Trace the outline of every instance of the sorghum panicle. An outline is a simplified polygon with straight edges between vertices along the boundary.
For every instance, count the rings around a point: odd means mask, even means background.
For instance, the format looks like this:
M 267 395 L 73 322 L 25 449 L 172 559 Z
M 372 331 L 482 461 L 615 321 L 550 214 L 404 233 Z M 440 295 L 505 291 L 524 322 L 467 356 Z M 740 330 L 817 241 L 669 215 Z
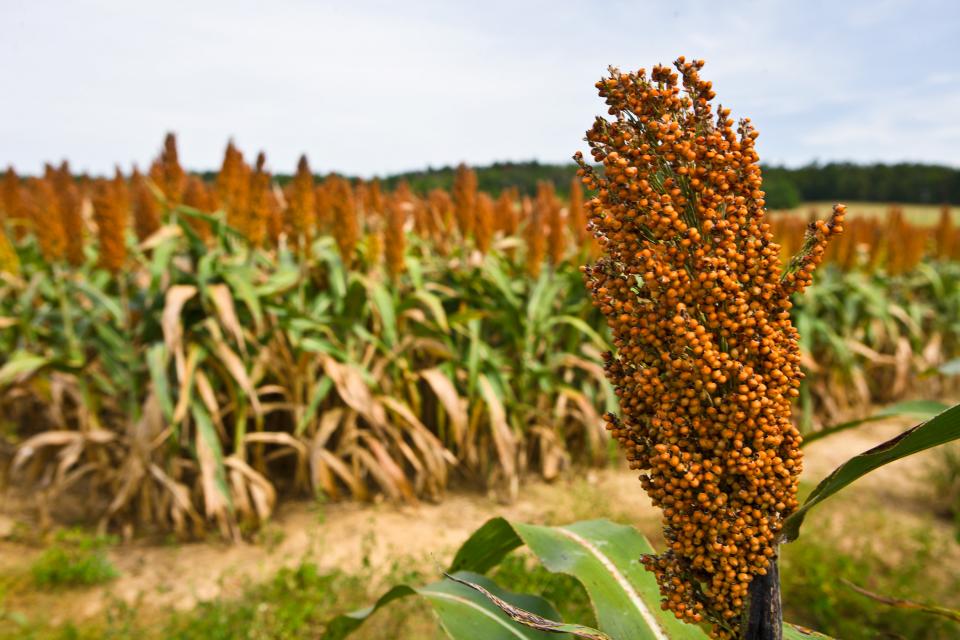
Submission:
M 598 194 L 586 204 L 591 228 L 604 252 L 603 258 L 583 269 L 590 294 L 611 327 L 616 354 L 607 354 L 606 371 L 620 400 L 621 416 L 606 415 L 611 434 L 624 446 L 631 468 L 642 470 L 641 484 L 662 512 L 666 551 L 643 559 L 645 566 L 656 574 L 665 607 L 686 621 L 710 620 L 717 638 L 734 636 L 752 577 L 765 573 L 784 519 L 797 507 L 797 480 L 801 469 L 800 436 L 789 416 L 802 377 L 797 333 L 790 321 L 790 294 L 805 287 L 829 236 L 841 231 L 843 207 L 839 205 L 830 221 L 813 224 L 801 254 L 784 275 L 765 214 L 759 160 L 753 144 L 757 134 L 746 119 L 735 130 L 727 109 L 712 110 L 713 87 L 698 75 L 703 62 L 676 61 L 677 72 L 659 65 L 649 74 L 612 72 L 596 85 L 613 119 L 598 118 L 586 135 L 595 162 L 603 164 L 602 176 L 576 155 L 584 185 Z
M 20 213 L 22 205 L 21 200 L 21 189 L 20 180 L 16 173 L 12 167 L 8 167 L 4 174 L 0 190 L 0 220 L 17 218 Z
M 294 244 L 304 253 L 308 253 L 313 239 L 316 224 L 314 177 L 305 154 L 299 160 L 296 172 L 288 187 L 287 196 L 287 214 L 288 224 Z
M 132 209 L 134 221 L 134 229 L 137 237 L 141 242 L 157 231 L 161 227 L 160 206 L 142 174 L 134 167 L 131 176 L 131 189 Z
M 204 213 L 212 213 L 217 209 L 216 196 L 212 189 L 205 184 L 199 177 L 191 175 L 188 179 L 183 198 L 183 204 Z M 212 234 L 210 223 L 191 216 L 186 217 L 187 222 L 202 240 L 208 240 Z
M 113 187 L 113 193 L 118 206 L 125 212 L 129 212 L 131 208 L 131 194 L 125 177 L 120 167 L 116 166 L 112 183 Z
M 155 160 L 150 169 L 150 177 L 163 194 L 169 206 L 175 206 L 183 201 L 183 193 L 186 186 L 186 174 L 180 165 L 175 134 L 169 132 L 164 138 L 164 145 L 159 157 Z
M 330 203 L 333 229 L 333 234 L 343 261 L 349 266 L 354 261 L 354 252 L 360 237 L 360 228 L 350 183 L 345 179 L 339 176 L 331 176 L 328 180 L 330 187 L 331 199 Z
M 936 255 L 939 260 L 948 260 L 952 254 L 952 247 L 954 240 L 954 227 L 951 215 L 950 207 L 944 206 L 940 209 L 940 214 L 936 228 Z
M 254 169 L 250 176 L 249 193 L 246 211 L 244 218 L 243 231 L 248 241 L 255 246 L 262 246 L 268 230 L 272 213 L 272 195 L 271 177 L 265 166 L 266 161 L 265 155 L 262 151 L 258 156 Z
M 476 173 L 465 165 L 461 164 L 456 168 L 451 194 L 458 227 L 462 237 L 465 241 L 474 232 L 478 183 Z
M 568 216 L 569 222 L 569 226 L 575 237 L 578 246 L 582 246 L 589 238 L 589 231 L 587 227 L 587 221 L 584 207 L 581 181 L 578 176 L 571 181 L 569 200 Z
M 515 234 L 519 223 L 516 205 L 519 198 L 515 188 L 508 188 L 502 190 L 495 202 L 495 224 L 496 230 L 502 233 L 505 237 L 509 237 Z
M 249 221 L 251 176 L 251 169 L 244 159 L 243 154 L 239 151 L 231 140 L 226 149 L 223 162 L 216 181 L 216 190 L 228 224 L 242 233 L 246 235 L 247 231 L 246 227 Z
M 48 262 L 55 262 L 64 258 L 67 245 L 66 234 L 58 209 L 55 192 L 51 180 L 44 178 L 32 178 L 27 180 L 27 191 L 24 200 L 27 223 L 37 238 L 44 259 Z
M 562 262 L 566 248 L 566 226 L 562 214 L 562 207 L 556 195 L 553 183 L 545 181 L 539 183 L 537 200 L 539 205 L 544 213 L 545 230 L 547 234 L 548 254 L 551 264 L 557 265 Z
M 445 191 L 441 189 L 432 189 L 428 195 L 428 206 L 434 232 L 433 238 L 438 252 L 442 255 L 447 255 L 450 251 L 450 234 L 453 229 L 454 206 L 451 196 Z
M 84 226 L 82 214 L 82 201 L 79 190 L 71 174 L 68 164 L 65 160 L 58 169 L 52 169 L 50 173 L 57 200 L 57 206 L 66 238 L 66 259 L 72 266 L 80 266 L 84 260 Z
M 486 193 L 479 193 L 476 200 L 474 233 L 477 249 L 480 253 L 485 254 L 489 251 L 492 242 L 495 225 L 494 200 Z
M 392 278 L 396 279 L 403 271 L 405 267 L 406 226 L 407 212 L 413 208 L 411 203 L 395 195 L 386 200 L 386 205 L 380 205 L 384 210 L 386 221 L 384 236 L 386 262 L 388 271 Z
M 522 204 L 524 222 L 523 233 L 526 246 L 526 255 L 525 262 L 526 272 L 533 277 L 539 276 L 547 249 L 544 220 L 546 213 L 544 209 L 545 205 L 538 199 L 536 203 L 525 197 Z
M 126 257 L 125 235 L 127 220 L 127 210 L 124 206 L 116 184 L 110 180 L 96 184 L 93 196 L 93 216 L 96 224 L 99 243 L 99 260 L 102 267 L 115 274 L 122 270 Z

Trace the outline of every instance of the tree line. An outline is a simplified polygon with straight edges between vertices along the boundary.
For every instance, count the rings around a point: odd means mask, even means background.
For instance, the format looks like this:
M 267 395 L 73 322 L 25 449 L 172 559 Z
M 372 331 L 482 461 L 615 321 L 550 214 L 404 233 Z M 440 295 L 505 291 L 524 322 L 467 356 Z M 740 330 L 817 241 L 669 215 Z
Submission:
M 840 200 L 932 204 L 960 204 L 960 168 L 939 165 L 912 163 L 882 164 L 858 164 L 843 162 L 813 163 L 797 168 L 767 166 L 763 168 L 768 209 L 792 208 L 804 202 Z M 516 187 L 524 195 L 534 195 L 539 181 L 552 181 L 559 196 L 567 197 L 571 180 L 576 170 L 575 164 L 553 164 L 530 161 L 526 162 L 501 162 L 475 167 L 479 188 L 495 195 L 506 187 Z M 414 192 L 424 194 L 435 188 L 451 189 L 456 166 L 445 166 L 394 174 L 380 179 L 386 188 L 392 189 L 401 181 L 406 181 Z M 278 175 L 282 184 L 290 176 Z

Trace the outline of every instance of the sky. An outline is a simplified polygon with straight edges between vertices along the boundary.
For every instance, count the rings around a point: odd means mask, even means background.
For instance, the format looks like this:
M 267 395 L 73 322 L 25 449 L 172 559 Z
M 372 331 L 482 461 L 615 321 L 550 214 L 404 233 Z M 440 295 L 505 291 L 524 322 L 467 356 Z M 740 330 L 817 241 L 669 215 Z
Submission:
M 671 62 L 679 55 L 708 61 L 702 75 L 713 81 L 718 100 L 738 117 L 749 116 L 760 131 L 758 149 L 764 163 L 797 166 L 813 161 L 928 162 L 960 167 L 960 3 L 953 1 L 720 2 L 526 1 L 272 1 L 0 0 L 0 166 L 11 164 L 24 173 L 36 173 L 45 161 L 68 159 L 76 170 L 97 173 L 146 164 L 157 154 L 165 131 L 177 132 L 183 165 L 198 170 L 218 167 L 228 138 L 251 156 L 263 149 L 273 172 L 290 172 L 303 152 L 317 173 L 333 171 L 367 177 L 435 166 L 513 160 L 566 161 L 584 145 L 583 133 L 604 109 L 593 85 L 611 65 L 630 70 Z

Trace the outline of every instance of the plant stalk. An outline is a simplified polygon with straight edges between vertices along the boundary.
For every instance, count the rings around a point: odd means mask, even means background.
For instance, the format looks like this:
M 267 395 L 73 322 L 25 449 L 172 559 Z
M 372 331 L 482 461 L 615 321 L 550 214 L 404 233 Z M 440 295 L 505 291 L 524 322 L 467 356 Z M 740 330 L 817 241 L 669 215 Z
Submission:
M 775 547 L 775 553 L 771 558 L 766 574 L 755 576 L 750 585 L 749 589 L 747 606 L 741 626 L 742 632 L 741 640 L 782 640 L 783 626 L 779 570 L 778 563 L 778 551 Z

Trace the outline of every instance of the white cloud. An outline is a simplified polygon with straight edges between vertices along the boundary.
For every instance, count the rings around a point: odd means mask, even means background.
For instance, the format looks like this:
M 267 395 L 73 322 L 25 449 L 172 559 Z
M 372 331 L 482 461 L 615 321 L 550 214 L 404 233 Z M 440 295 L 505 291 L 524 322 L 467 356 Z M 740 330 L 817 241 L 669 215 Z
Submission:
M 275 170 L 291 170 L 299 154 L 306 151 L 316 169 L 369 174 L 465 161 L 480 163 L 501 159 L 564 160 L 581 145 L 582 132 L 602 109 L 592 85 L 610 63 L 631 69 L 669 61 L 681 53 L 706 59 L 721 100 L 738 115 L 750 115 L 761 131 L 760 150 L 766 159 L 790 162 L 852 157 L 893 161 L 908 158 L 960 164 L 950 150 L 960 148 L 960 136 L 946 109 L 956 109 L 954 60 L 960 52 L 957 8 L 947 3 L 870 2 L 785 4 L 756 2 L 701 3 L 555 2 L 281 2 L 171 1 L 149 4 L 112 0 L 89 2 L 6 0 L 0 7 L 0 58 L 6 62 L 4 99 L 0 103 L 0 162 L 35 172 L 43 161 L 69 157 L 75 166 L 97 172 L 109 170 L 115 161 L 147 163 L 168 128 L 178 131 L 186 164 L 200 169 L 217 165 L 228 136 L 252 153 L 265 148 Z

